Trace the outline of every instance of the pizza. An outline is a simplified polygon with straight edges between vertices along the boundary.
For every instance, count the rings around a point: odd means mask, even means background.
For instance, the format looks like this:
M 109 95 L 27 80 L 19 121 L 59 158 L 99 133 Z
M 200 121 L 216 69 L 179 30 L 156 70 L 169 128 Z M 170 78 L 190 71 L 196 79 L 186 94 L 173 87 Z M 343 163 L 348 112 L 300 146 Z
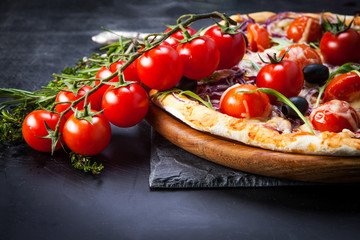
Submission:
M 237 23 L 236 31 L 240 31 L 246 43 L 245 49 L 234 49 L 230 51 L 244 51 L 243 56 L 233 66 L 218 69 L 207 77 L 198 79 L 183 78 L 175 88 L 165 91 L 151 90 L 150 95 L 153 103 L 175 118 L 194 129 L 220 137 L 237 141 L 246 145 L 280 152 L 315 155 L 342 156 L 360 156 L 360 18 L 329 13 L 269 12 L 259 12 L 250 14 L 238 14 L 230 17 Z M 201 32 L 205 37 L 212 25 Z M 337 29 L 339 32 L 330 32 L 330 29 Z M 342 40 L 336 38 L 341 35 Z

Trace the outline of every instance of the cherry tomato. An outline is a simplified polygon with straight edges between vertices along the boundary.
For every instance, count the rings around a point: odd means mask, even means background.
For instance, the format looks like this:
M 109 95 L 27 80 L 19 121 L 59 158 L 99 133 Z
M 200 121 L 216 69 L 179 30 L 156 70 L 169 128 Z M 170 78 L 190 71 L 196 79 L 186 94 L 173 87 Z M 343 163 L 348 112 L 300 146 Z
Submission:
M 309 117 L 314 129 L 321 131 L 340 132 L 344 129 L 348 129 L 352 131 L 357 131 L 359 123 L 359 118 L 356 112 L 350 105 L 350 104 L 345 101 L 337 100 L 332 100 L 321 105 L 313 110 Z
M 180 80 L 183 74 L 183 63 L 181 59 L 175 49 L 168 45 L 161 45 L 146 52 L 138 58 L 137 65 L 137 72 L 139 77 L 144 84 L 150 88 L 161 90 L 166 90 L 171 88 L 175 86 Z
M 355 72 L 350 72 L 343 74 L 339 75 L 333 79 L 325 89 L 323 101 L 325 102 L 328 101 L 335 99 L 342 100 L 349 102 L 355 101 L 360 99 L 360 76 Z
M 65 122 L 63 130 L 63 137 L 64 141 L 69 148 L 74 152 L 86 156 L 90 156 L 98 154 L 104 150 L 108 145 L 110 141 L 111 137 L 111 127 L 109 122 L 104 115 L 101 113 L 91 117 L 93 122 L 91 124 L 88 120 L 75 118 L 75 114 L 71 115 L 69 119 Z M 91 112 L 95 112 L 93 109 Z
M 133 84 L 115 89 L 111 88 L 104 94 L 102 102 L 102 106 L 104 114 L 109 121 L 113 124 L 119 127 L 129 127 L 133 126 L 137 124 L 144 118 L 147 113 L 149 106 L 149 102 L 148 95 L 144 88 L 140 84 L 134 83 Z
M 287 47 L 281 50 L 281 51 L 278 56 L 282 56 L 288 50 L 290 51 L 285 55 L 284 59 L 289 60 L 291 60 L 297 63 L 300 68 L 301 69 L 310 64 L 314 64 L 314 63 L 318 64 L 322 64 L 322 61 L 320 56 L 315 49 L 314 49 L 307 45 L 303 44 L 295 44 Z
M 65 91 L 69 88 L 67 87 L 63 89 L 63 90 L 59 92 L 55 100 L 56 103 L 74 101 L 85 95 L 88 92 L 94 88 L 91 87 L 86 85 L 82 87 L 81 87 L 78 92 L 76 96 L 75 96 L 73 92 L 69 91 Z M 96 90 L 96 92 L 90 95 L 87 102 L 88 104 L 91 103 L 91 108 L 98 111 L 101 109 L 101 96 Z M 57 104 L 55 108 L 55 110 L 59 113 L 61 113 L 67 109 L 71 104 L 72 103 L 64 103 L 62 104 Z M 84 105 L 84 100 L 81 101 L 81 102 L 77 104 L 74 108 L 79 110 L 83 109 Z M 65 114 L 65 118 L 69 118 L 74 112 L 71 110 Z
M 271 39 L 270 39 L 268 31 L 263 27 L 258 24 L 254 23 L 250 23 L 247 27 L 247 31 L 246 36 L 248 40 L 248 49 L 254 52 L 262 52 L 266 49 L 271 47 Z
M 256 84 L 258 87 L 271 88 L 281 93 L 288 98 L 293 97 L 298 95 L 302 89 L 304 83 L 304 79 L 302 71 L 296 63 L 292 61 L 288 60 L 283 60 L 279 63 L 273 64 L 268 64 L 262 67 L 259 72 L 256 79 Z M 275 100 L 275 96 L 269 96 L 270 100 L 273 101 Z
M 349 29 L 345 31 L 337 34 L 334 34 L 330 32 L 326 32 L 321 39 L 320 44 L 320 50 L 324 58 L 324 62 L 334 65 L 341 65 L 348 62 L 360 62 L 360 53 L 359 49 L 360 43 L 360 36 L 354 29 Z
M 57 124 L 60 119 L 60 115 L 55 113 L 49 112 L 45 110 L 35 110 L 27 115 L 23 122 L 22 128 L 22 132 L 24 139 L 27 143 L 30 146 L 34 149 L 38 151 L 45 152 L 51 152 L 52 148 L 52 143 L 51 139 L 44 139 L 39 137 L 44 137 L 49 134 L 47 130 L 44 122 L 46 122 L 51 129 L 55 130 Z M 61 133 L 66 119 L 62 119 L 60 123 L 60 131 Z M 60 140 L 56 145 L 55 150 L 61 148 Z
M 289 26 L 287 30 L 287 38 L 294 40 L 296 42 L 314 42 L 319 41 L 322 35 L 322 28 L 318 20 L 315 19 L 311 17 L 305 16 L 301 16 L 303 17 L 296 18 Z
M 220 112 L 238 118 L 247 118 L 245 119 L 267 117 L 271 111 L 271 107 L 270 102 L 268 96 L 264 93 L 259 91 L 252 93 L 236 93 L 242 91 L 250 91 L 258 89 L 256 86 L 248 84 L 237 84 L 227 89 L 222 95 L 220 101 Z
M 228 69 L 234 66 L 240 62 L 243 57 L 245 53 L 246 47 L 246 43 L 244 38 L 241 33 L 235 34 L 229 34 L 225 33 L 225 34 L 221 32 L 221 28 L 218 26 L 213 26 L 203 34 L 209 36 L 214 40 L 216 45 L 220 52 L 220 61 L 217 69 Z
M 137 70 L 137 66 L 136 68 L 137 63 L 137 59 L 129 65 L 124 71 L 124 80 L 127 81 L 133 81 L 140 82 L 139 75 L 138 77 Z M 120 67 L 126 63 L 126 61 L 118 61 L 120 62 L 116 62 L 110 65 L 109 70 L 113 73 L 117 71 Z
M 179 55 L 183 62 L 184 66 L 184 76 L 190 79 L 195 80 L 200 80 L 212 74 L 217 68 L 219 63 L 220 57 L 220 53 L 214 41 L 210 37 L 206 36 L 201 36 L 203 37 L 196 38 L 189 42 L 179 45 L 176 49 Z
M 106 66 L 104 66 L 100 68 L 100 69 L 97 73 L 95 77 L 97 79 L 104 79 L 108 77 L 113 74 Z M 105 84 L 97 90 L 97 92 L 101 97 L 105 92 L 111 85 L 107 85 Z M 119 80 L 117 76 L 113 78 L 108 82 L 115 82 L 119 81 Z M 96 86 L 100 84 L 100 81 L 95 81 L 95 86 Z
M 183 31 L 181 30 L 179 30 L 166 39 L 164 42 L 169 44 L 170 46 L 175 47 L 176 47 L 176 45 L 180 43 L 178 40 L 183 40 L 184 38 L 183 34 L 182 36 Z M 191 36 L 197 33 L 198 32 L 194 29 L 190 27 L 187 27 L 186 29 Z M 163 32 L 166 33 L 172 30 L 172 28 L 168 28 L 168 29 Z

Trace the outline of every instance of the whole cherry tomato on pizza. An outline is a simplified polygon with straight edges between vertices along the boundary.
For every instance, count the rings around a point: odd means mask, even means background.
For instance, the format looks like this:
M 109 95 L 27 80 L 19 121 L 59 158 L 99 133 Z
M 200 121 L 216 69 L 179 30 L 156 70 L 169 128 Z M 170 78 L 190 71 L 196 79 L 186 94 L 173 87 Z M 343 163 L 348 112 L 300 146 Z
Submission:
M 228 88 L 222 95 L 220 101 L 220 112 L 224 113 L 230 116 L 238 118 L 244 118 L 248 119 L 253 118 L 263 118 L 268 116 L 271 111 L 271 107 L 270 102 L 268 97 L 265 93 L 261 92 L 247 93 L 243 93 L 240 91 L 250 91 L 258 89 L 256 86 L 248 84 L 241 84 Z
M 357 131 L 359 124 L 359 117 L 354 109 L 350 105 L 348 102 L 339 100 L 332 100 L 321 105 L 313 110 L 309 117 L 312 124 L 315 129 L 321 131 L 340 132 L 344 129 L 348 129 L 351 131 Z
M 340 65 L 344 64 L 348 62 L 360 62 L 360 53 L 359 49 L 360 43 L 360 34 L 356 31 L 351 28 L 351 24 L 346 25 L 345 22 L 338 19 L 338 23 L 331 23 L 327 21 L 324 21 L 325 34 L 322 37 L 320 43 L 320 50 L 325 62 L 329 64 L 336 65 Z
M 302 71 L 298 65 L 294 61 L 288 60 L 283 60 L 284 55 L 280 56 L 280 58 L 272 57 L 268 55 L 270 62 L 266 65 L 261 68 L 256 78 L 256 86 L 263 88 L 270 88 L 275 90 L 279 92 L 288 98 L 293 97 L 298 95 L 302 89 L 304 84 L 304 77 Z M 275 97 L 269 96 L 272 102 L 275 100 Z

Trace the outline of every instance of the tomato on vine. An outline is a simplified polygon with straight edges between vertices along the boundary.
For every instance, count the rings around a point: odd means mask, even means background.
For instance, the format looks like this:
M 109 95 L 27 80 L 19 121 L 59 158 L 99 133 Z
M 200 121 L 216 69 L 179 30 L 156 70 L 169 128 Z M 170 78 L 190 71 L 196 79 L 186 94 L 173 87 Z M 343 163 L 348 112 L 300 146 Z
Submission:
M 71 89 L 68 87 L 66 87 L 61 91 L 57 94 L 55 101 L 56 105 L 55 110 L 59 113 L 61 113 L 70 107 L 71 103 L 70 102 L 74 101 L 84 96 L 88 92 L 93 89 L 92 87 L 85 85 L 79 88 L 77 87 Z M 101 108 L 101 95 L 96 91 L 88 97 L 88 102 L 91 103 L 91 108 L 95 110 L 100 110 Z M 74 108 L 78 109 L 80 110 L 84 108 L 84 100 L 81 101 L 81 102 L 77 104 Z M 65 118 L 68 118 L 74 113 L 72 109 L 65 114 Z
M 137 59 L 129 65 L 123 72 L 125 81 L 133 81 L 140 82 L 139 75 L 138 77 L 137 70 Z M 115 73 L 117 70 L 127 62 L 123 60 L 111 64 L 109 68 L 109 69 L 111 73 Z M 117 80 L 119 80 L 118 78 L 117 76 Z
M 279 92 L 288 98 L 296 96 L 299 94 L 303 87 L 304 82 L 304 78 L 303 73 L 299 66 L 293 61 L 287 60 L 283 60 L 284 54 L 278 59 L 274 54 L 274 58 L 269 55 L 268 56 L 271 62 L 261 68 L 256 78 L 256 86 L 263 88 L 270 88 L 275 90 Z M 273 101 L 275 100 L 275 96 L 269 96 L 270 100 Z
M 184 39 L 183 30 L 179 30 L 173 34 L 165 40 L 165 43 L 168 43 L 170 46 L 175 47 L 180 43 L 180 41 Z M 190 27 L 187 27 L 186 30 L 191 36 L 196 34 L 197 32 L 196 30 Z M 166 33 L 172 30 L 172 28 L 170 27 L 163 32 Z
M 44 138 L 51 135 L 46 127 L 48 126 L 52 131 L 55 131 L 56 126 L 60 120 L 59 132 L 62 132 L 63 127 L 66 119 L 60 119 L 60 115 L 56 113 L 51 112 L 44 110 L 35 110 L 27 115 L 23 122 L 22 127 L 22 134 L 27 144 L 34 149 L 38 151 L 45 152 L 52 152 L 52 138 Z M 57 150 L 61 148 L 61 144 L 59 140 L 54 147 L 54 150 Z M 45 125 L 46 121 L 47 126 Z
M 206 36 L 202 36 L 191 39 L 187 42 L 178 45 L 176 49 L 183 63 L 184 67 L 183 73 L 185 77 L 194 80 L 200 80 L 212 74 L 217 68 L 219 64 L 220 58 L 220 53 L 214 41 L 210 37 Z
M 183 75 L 183 63 L 179 55 L 174 48 L 169 45 L 161 45 L 146 52 L 138 58 L 137 65 L 137 72 L 140 79 L 146 86 L 153 89 L 162 90 L 166 90 L 171 88 L 175 86 L 180 80 Z
M 207 30 L 204 34 L 210 37 L 214 40 L 217 47 L 220 52 L 220 57 L 219 64 L 217 69 L 228 69 L 234 66 L 240 62 L 243 57 L 245 53 L 246 47 L 246 42 L 242 34 L 233 30 L 235 29 L 230 29 L 223 26 L 215 25 Z
M 111 137 L 111 127 L 109 122 L 104 115 L 93 110 L 88 109 L 87 111 L 83 110 L 79 110 L 74 114 L 70 116 L 65 123 L 63 129 L 63 138 L 66 145 L 74 152 L 78 154 L 86 156 L 90 156 L 98 154 L 104 150 L 108 145 L 110 141 Z
M 106 66 L 102 66 L 98 71 L 95 77 L 97 79 L 104 79 L 110 77 L 113 73 L 113 72 L 109 70 Z M 104 84 L 104 85 L 100 87 L 97 91 L 97 92 L 101 97 L 105 92 L 110 86 L 111 85 Z M 109 82 L 115 82 L 119 80 L 117 76 L 109 80 Z M 100 84 L 100 81 L 95 81 L 95 86 L 96 86 Z
M 144 118 L 147 113 L 149 106 L 149 100 L 148 95 L 144 88 L 140 84 L 136 83 L 132 83 L 132 84 L 115 88 L 112 87 L 106 91 L 103 97 L 102 102 L 102 107 L 104 110 L 103 112 L 107 119 L 113 124 L 119 127 L 130 127 L 134 126 L 140 122 Z
M 324 62 L 334 65 L 341 65 L 348 62 L 360 62 L 360 53 L 359 49 L 360 43 L 360 34 L 356 31 L 350 28 L 352 24 L 347 25 L 339 19 L 337 23 L 331 23 L 324 20 L 324 27 L 326 32 L 321 39 L 320 44 L 320 50 L 324 58 Z

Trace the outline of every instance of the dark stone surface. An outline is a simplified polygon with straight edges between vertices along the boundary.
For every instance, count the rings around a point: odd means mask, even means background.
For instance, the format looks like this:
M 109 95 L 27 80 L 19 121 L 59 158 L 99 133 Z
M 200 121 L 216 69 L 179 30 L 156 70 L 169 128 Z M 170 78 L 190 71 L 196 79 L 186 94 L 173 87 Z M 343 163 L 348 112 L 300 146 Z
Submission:
M 299 182 L 256 175 L 228 168 L 206 160 L 196 156 L 178 147 L 167 140 L 154 130 L 151 131 L 151 157 L 150 162 L 151 166 L 150 170 L 149 183 L 151 188 L 208 188 L 231 187 L 272 187 L 276 186 L 311 185 L 312 183 Z
M 137 126 L 127 129 L 113 128 L 112 141 L 108 148 L 93 159 L 104 164 L 105 169 L 98 177 L 73 169 L 66 154 L 59 152 L 52 157 L 48 154 L 36 152 L 25 144 L 0 145 L 0 240 L 33 239 L 37 240 L 48 239 L 225 239 L 314 239 L 318 240 L 349 239 L 360 239 L 360 207 L 359 186 L 289 186 L 192 189 L 149 188 L 151 134 L 149 124 L 143 122 Z M 91 37 L 101 31 L 101 26 L 111 29 L 154 32 L 165 29 L 163 23 L 173 24 L 182 13 L 208 12 L 215 10 L 228 13 L 247 12 L 264 10 L 335 11 L 341 13 L 353 14 L 360 7 L 358 2 L 346 0 L 332 1 L 289 1 L 281 0 L 237 1 L 225 0 L 167 1 L 67 0 L 0 0 L 0 87 L 11 87 L 29 90 L 37 90 L 52 79 L 52 73 L 58 73 L 65 67 L 73 66 L 77 60 L 98 50 L 98 46 L 91 41 Z M 203 175 L 215 179 L 207 173 L 208 167 L 204 170 L 199 170 Z M 187 153 L 175 151 L 179 158 Z M 157 137 L 153 136 L 166 146 L 171 147 Z M 253 179 L 248 175 L 242 179 Z M 219 184 L 225 181 L 219 178 Z

